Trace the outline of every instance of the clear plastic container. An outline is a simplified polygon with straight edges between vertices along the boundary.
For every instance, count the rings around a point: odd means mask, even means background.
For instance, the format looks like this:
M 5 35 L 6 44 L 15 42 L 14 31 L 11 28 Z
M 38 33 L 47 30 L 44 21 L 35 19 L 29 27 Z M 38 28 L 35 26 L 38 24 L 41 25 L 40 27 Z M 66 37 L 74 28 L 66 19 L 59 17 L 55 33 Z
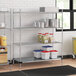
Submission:
M 45 33 L 47 38 L 48 38 L 48 42 L 49 40 L 49 33 Z
M 53 33 L 50 33 L 49 36 L 49 43 L 52 43 L 54 39 L 53 38 Z
M 42 33 L 38 33 L 38 41 L 41 42 L 42 38 Z
M 41 42 L 45 44 L 48 43 L 48 38 L 46 34 L 42 34 L 42 38 Z

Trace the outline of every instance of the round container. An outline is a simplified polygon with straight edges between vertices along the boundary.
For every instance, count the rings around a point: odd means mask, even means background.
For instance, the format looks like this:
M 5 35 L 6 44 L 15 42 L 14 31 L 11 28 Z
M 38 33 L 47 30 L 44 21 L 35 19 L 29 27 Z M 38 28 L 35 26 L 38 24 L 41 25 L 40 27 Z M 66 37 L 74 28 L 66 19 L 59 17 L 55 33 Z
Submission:
M 46 46 L 42 46 L 42 49 L 48 51 L 52 50 L 52 47 L 54 46 L 48 46 L 50 45 Z
M 6 42 L 7 38 L 6 36 L 0 36 L 0 38 L 1 44 L 0 42 L 1 46 L 7 46 L 7 40 Z
M 48 36 L 47 38 L 46 34 L 42 34 L 42 38 L 41 42 L 45 44 L 48 43 Z
M 0 28 L 5 28 L 5 23 L 0 23 Z
M 50 59 L 50 51 L 42 51 L 41 54 L 41 58 L 45 60 Z
M 58 51 L 56 50 L 51 50 L 50 53 L 51 53 L 50 57 L 53 58 L 57 58 L 58 54 Z
M 44 28 L 45 23 L 43 22 L 45 21 L 41 21 L 40 23 L 40 27 L 43 28 Z
M 41 51 L 44 51 L 42 50 L 34 50 L 34 57 L 37 58 L 41 58 Z
M 34 21 L 34 27 L 37 27 L 37 23 L 38 22 Z
M 53 42 L 53 33 L 50 33 L 49 36 L 49 43 Z
M 49 19 L 49 25 L 50 27 L 54 27 L 55 28 L 60 27 L 60 20 L 58 19 Z
M 46 28 L 50 27 L 49 26 L 49 19 L 46 19 L 45 22 L 46 22 L 45 27 Z
M 41 42 L 42 34 L 43 33 L 38 33 L 38 41 Z

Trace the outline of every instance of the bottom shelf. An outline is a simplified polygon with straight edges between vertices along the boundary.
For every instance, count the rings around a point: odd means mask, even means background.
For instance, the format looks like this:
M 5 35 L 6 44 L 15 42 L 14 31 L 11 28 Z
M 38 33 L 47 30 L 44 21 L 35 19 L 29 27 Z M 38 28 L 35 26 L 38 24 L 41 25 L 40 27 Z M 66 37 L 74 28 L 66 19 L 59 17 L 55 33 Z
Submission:
M 61 60 L 61 58 L 59 57 L 55 59 L 46 59 L 48 60 L 39 59 L 32 57 L 24 57 L 23 59 L 22 57 L 20 62 L 20 58 L 17 58 L 13 60 L 16 62 L 22 63 L 26 63 L 37 62 L 47 61 L 56 60 Z

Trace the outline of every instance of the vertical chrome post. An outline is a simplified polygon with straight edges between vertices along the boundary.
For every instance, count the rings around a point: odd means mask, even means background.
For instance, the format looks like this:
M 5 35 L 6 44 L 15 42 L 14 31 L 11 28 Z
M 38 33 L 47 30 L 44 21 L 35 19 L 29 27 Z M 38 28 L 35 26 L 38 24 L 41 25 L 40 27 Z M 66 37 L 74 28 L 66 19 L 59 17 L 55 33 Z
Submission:
M 52 29 L 53 36 L 52 34 L 53 40 L 52 45 L 53 47 L 53 51 L 54 49 L 54 42 L 53 44 L 54 40 L 54 26 Z M 52 13 L 52 19 L 54 19 L 54 13 Z
M 4 13 L 4 22 L 5 26 L 4 30 L 4 34 L 5 36 L 5 32 L 6 28 L 5 30 L 6 26 L 6 22 L 5 11 Z
M 12 55 L 12 36 L 11 38 L 12 30 L 12 10 L 10 8 L 10 64 L 13 62 L 12 61 L 12 57 L 11 59 Z M 11 64 L 10 67 L 10 69 L 12 69 L 12 65 Z
M 14 8 L 13 11 L 13 30 L 12 28 L 13 32 L 13 65 L 14 63 Z
M 62 58 L 61 63 L 63 66 L 63 8 L 62 10 L 62 43 L 61 50 L 61 54 Z
M 73 50 L 72 54 L 73 58 L 75 58 L 74 51 L 74 40 L 76 39 L 72 38 L 72 50 Z
M 19 49 L 20 53 L 19 51 L 20 63 L 20 69 L 21 67 L 21 9 L 19 10 L 20 14 L 19 12 L 20 18 L 20 51 Z

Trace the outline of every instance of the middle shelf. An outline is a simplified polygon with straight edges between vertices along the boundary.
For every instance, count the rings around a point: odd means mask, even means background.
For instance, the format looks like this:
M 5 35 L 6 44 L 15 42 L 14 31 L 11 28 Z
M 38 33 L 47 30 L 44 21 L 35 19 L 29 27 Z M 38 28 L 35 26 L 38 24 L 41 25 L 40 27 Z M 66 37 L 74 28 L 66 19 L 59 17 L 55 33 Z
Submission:
M 28 42 L 24 42 L 18 43 L 14 43 L 14 45 L 18 45 L 19 47 L 20 43 L 22 45 L 46 45 L 57 44 L 61 44 L 63 42 L 58 42 L 56 41 L 54 42 L 49 43 L 45 44 L 41 43 L 37 42 L 39 43 L 35 42 L 30 42 L 32 43 Z
M 62 42 L 60 42 L 54 41 L 56 42 L 47 43 L 45 44 L 37 42 L 21 42 L 20 44 L 20 42 L 9 44 L 7 44 L 7 46 L 11 46 L 13 44 L 19 46 L 20 46 L 21 43 L 22 47 L 24 45 L 45 45 L 58 44 L 62 44 Z M 0 46 L 0 48 L 3 47 L 7 47 L 5 46 Z

